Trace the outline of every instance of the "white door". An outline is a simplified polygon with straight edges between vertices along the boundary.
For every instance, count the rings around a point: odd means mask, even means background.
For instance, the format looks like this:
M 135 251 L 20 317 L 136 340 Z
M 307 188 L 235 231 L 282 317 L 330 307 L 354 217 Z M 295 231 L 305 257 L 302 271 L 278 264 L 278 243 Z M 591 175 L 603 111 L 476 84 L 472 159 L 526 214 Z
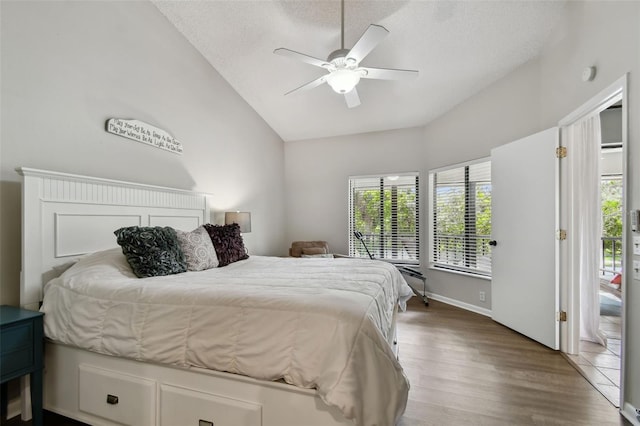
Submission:
M 553 349 L 559 349 L 558 322 L 556 318 L 559 303 L 558 242 L 556 237 L 558 228 L 559 172 L 556 150 L 559 143 L 558 128 L 555 127 L 491 150 L 492 172 L 492 238 L 496 243 L 492 251 L 492 319 Z

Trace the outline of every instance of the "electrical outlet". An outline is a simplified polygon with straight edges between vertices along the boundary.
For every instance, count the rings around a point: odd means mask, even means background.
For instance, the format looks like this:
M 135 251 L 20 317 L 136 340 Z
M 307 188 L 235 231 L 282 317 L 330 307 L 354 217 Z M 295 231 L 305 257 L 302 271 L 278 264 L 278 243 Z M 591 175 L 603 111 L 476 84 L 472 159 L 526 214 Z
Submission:
M 640 261 L 634 260 L 633 263 L 633 269 L 632 276 L 633 274 L 633 279 L 638 280 L 640 280 Z
M 480 301 L 484 302 L 485 300 L 486 302 L 486 295 L 484 291 L 480 291 L 479 293 L 479 297 Z

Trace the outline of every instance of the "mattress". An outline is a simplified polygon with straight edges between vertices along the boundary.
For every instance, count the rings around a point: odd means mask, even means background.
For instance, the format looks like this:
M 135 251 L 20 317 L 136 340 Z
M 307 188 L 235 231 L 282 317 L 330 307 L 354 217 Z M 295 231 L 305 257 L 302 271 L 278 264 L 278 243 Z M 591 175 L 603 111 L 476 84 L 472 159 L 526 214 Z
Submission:
M 358 425 L 392 425 L 405 412 L 409 383 L 388 342 L 392 327 L 394 309 L 398 302 L 402 306 L 413 293 L 396 268 L 386 262 L 360 259 L 282 258 L 254 256 L 222 268 L 142 279 L 136 278 L 120 250 L 116 248 L 86 256 L 60 276 L 45 285 L 43 306 L 45 334 L 51 340 L 104 354 L 172 365 L 201 367 L 248 376 L 264 380 L 282 380 L 295 386 L 317 389 L 318 394 L 326 403 L 337 407 Z

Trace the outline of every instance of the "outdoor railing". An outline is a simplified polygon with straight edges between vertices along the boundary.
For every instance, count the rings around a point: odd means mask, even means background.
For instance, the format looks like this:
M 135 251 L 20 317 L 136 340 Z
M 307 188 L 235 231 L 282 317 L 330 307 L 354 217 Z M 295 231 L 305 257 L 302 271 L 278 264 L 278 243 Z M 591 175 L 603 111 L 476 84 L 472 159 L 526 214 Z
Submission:
M 435 238 L 434 247 L 435 262 L 465 268 L 491 271 L 490 258 L 491 249 L 489 243 L 491 237 L 487 235 L 479 235 L 467 238 L 463 235 L 453 234 L 440 234 Z
M 415 235 L 414 233 L 399 234 L 394 248 L 392 237 L 388 235 L 384 240 L 384 247 L 381 247 L 381 239 L 380 234 L 375 234 L 362 234 L 363 239 L 372 255 L 377 258 L 392 260 L 397 260 L 415 263 L 419 261 Z M 360 257 L 366 257 L 368 256 L 364 248 L 360 242 L 355 240 L 355 253 Z
M 601 237 L 601 261 L 600 270 L 602 275 L 621 273 L 622 269 L 622 237 Z
M 441 234 L 436 238 L 434 250 L 435 261 L 453 265 L 468 266 L 469 259 L 465 259 L 465 237 L 461 235 L 453 235 Z M 610 275 L 622 272 L 622 239 L 618 237 L 601 237 L 601 256 L 600 267 L 601 275 Z M 380 239 L 379 234 L 364 234 L 363 238 L 375 257 L 391 257 L 392 247 L 384 247 L 386 256 L 382 256 L 378 250 Z M 399 241 L 410 239 L 409 244 L 402 244 L 396 248 L 398 259 L 417 260 L 416 255 L 410 247 L 414 241 L 414 236 L 412 235 L 400 236 Z M 476 244 L 477 262 L 490 255 L 489 236 L 481 235 L 476 237 Z M 355 249 L 362 257 L 367 255 L 360 243 L 356 243 Z

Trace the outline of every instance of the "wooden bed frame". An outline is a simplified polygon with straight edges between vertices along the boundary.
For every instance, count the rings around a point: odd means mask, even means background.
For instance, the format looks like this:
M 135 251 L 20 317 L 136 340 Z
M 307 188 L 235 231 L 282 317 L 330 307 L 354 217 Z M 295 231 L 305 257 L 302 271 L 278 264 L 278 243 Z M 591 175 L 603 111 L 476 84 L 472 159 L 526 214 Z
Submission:
M 197 368 L 186 368 L 142 362 L 103 355 L 49 341 L 45 345 L 44 404 L 45 409 L 94 425 L 130 424 L 134 425 L 255 426 L 324 426 L 353 425 L 337 408 L 326 405 L 314 390 L 298 388 L 284 383 L 262 381 L 243 376 Z M 121 226 L 170 226 L 188 231 L 210 220 L 210 195 L 168 188 L 24 168 L 16 171 L 23 176 L 22 197 L 22 246 L 21 307 L 38 310 L 44 283 L 59 274 L 62 268 L 83 254 L 118 246 L 113 231 Z M 22 406 L 23 420 L 30 414 L 28 380 L 22 380 Z

